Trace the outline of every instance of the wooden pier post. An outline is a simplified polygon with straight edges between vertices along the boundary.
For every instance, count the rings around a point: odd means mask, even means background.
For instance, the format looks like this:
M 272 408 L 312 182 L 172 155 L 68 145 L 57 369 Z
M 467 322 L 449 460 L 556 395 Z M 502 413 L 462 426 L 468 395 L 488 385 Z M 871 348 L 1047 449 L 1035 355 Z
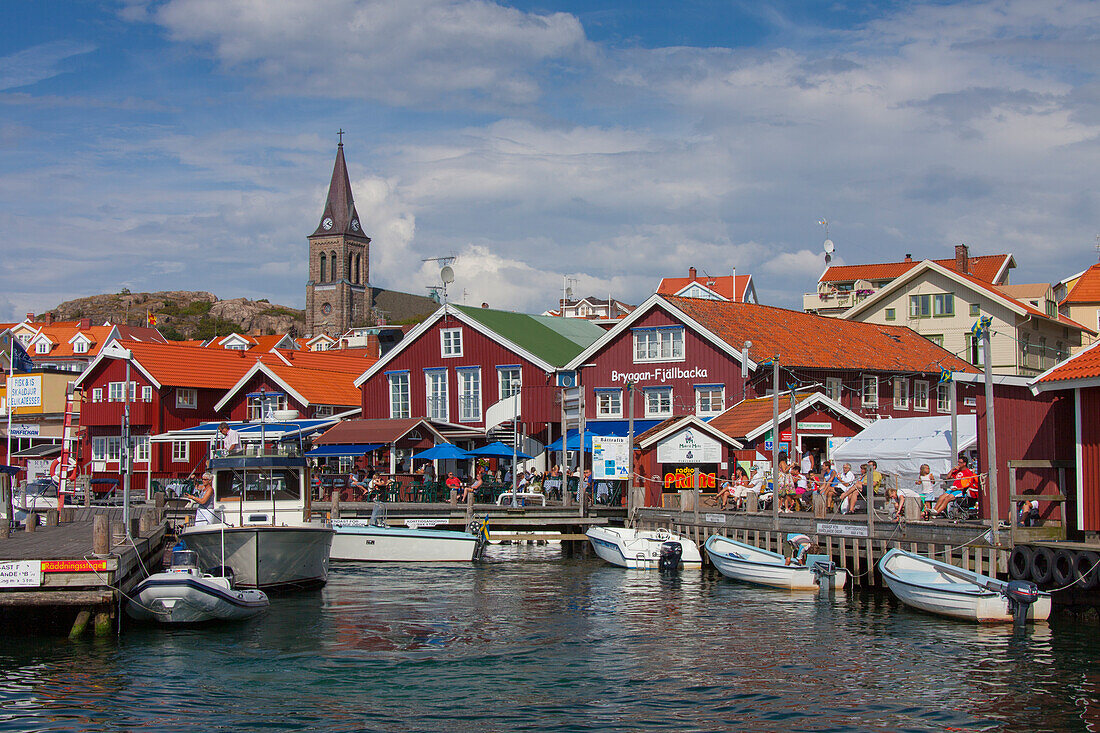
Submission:
M 92 550 L 93 554 L 102 556 L 109 553 L 109 518 L 105 515 L 96 515 L 93 519 L 93 545 Z
M 100 637 L 105 636 L 111 633 L 112 627 L 111 618 L 109 613 L 105 611 L 100 611 L 96 613 L 94 622 L 95 636 Z
M 475 497 L 473 491 L 466 496 L 466 521 L 467 525 L 473 520 L 474 510 L 474 499 Z
M 39 516 L 36 512 L 31 512 L 26 517 L 24 525 L 25 532 L 30 533 L 34 533 L 38 524 Z
M 51 508 L 46 511 L 46 515 L 45 526 L 52 527 L 57 526 L 59 521 L 59 511 L 55 508 Z
M 341 509 L 340 505 L 341 493 L 337 487 L 333 487 L 331 494 L 330 520 L 333 521 L 340 519 Z
M 80 637 L 86 630 L 88 623 L 91 619 L 91 613 L 87 610 L 82 610 L 78 612 L 67 638 L 74 640 Z
M 156 512 L 156 519 L 157 523 L 163 522 L 165 518 L 166 494 L 164 491 L 159 491 L 154 494 L 154 505 Z

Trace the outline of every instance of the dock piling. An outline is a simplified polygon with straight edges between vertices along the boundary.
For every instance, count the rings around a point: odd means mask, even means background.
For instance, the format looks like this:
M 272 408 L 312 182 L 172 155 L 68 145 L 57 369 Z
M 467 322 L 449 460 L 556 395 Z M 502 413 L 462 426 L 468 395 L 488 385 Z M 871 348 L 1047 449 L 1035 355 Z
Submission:
M 77 614 L 68 637 L 71 640 L 75 640 L 84 634 L 91 619 L 91 612 L 87 610 L 80 610 Z
M 96 637 L 101 637 L 109 635 L 112 631 L 111 614 L 105 611 L 100 611 L 95 614 L 94 631 Z
M 38 524 L 39 516 L 36 512 L 31 512 L 26 518 L 24 523 L 25 531 L 28 533 L 34 533 Z
M 109 518 L 105 515 L 96 515 L 93 519 L 93 545 L 92 550 L 93 554 L 100 556 L 109 554 Z

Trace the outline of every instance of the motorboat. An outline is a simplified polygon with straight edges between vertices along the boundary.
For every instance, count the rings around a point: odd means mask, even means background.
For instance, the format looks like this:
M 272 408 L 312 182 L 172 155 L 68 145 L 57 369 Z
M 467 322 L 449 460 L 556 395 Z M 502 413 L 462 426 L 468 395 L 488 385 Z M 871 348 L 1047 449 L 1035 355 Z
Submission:
M 193 550 L 174 550 L 169 570 L 150 575 L 135 588 L 126 607 L 127 615 L 139 621 L 154 621 L 167 624 L 193 624 L 211 621 L 226 621 L 247 619 L 264 612 L 269 606 L 268 596 L 262 591 L 254 589 L 238 589 L 234 587 L 231 576 L 206 574 L 198 568 L 198 555 Z
M 49 479 L 39 479 L 27 483 L 22 490 L 15 495 L 15 508 L 17 512 L 21 512 L 25 515 L 34 512 L 43 512 L 50 509 L 58 509 L 58 485 Z
M 334 531 L 331 527 L 304 519 L 307 492 L 305 459 L 293 444 L 278 444 L 273 454 L 265 454 L 262 448 L 249 446 L 244 454 L 210 457 L 207 468 L 214 475 L 214 505 L 212 511 L 200 510 L 194 524 L 180 533 L 188 549 L 196 551 L 201 569 L 210 570 L 224 565 L 232 570 L 237 587 L 273 590 L 291 590 L 321 586 L 327 581 L 329 557 Z
M 653 569 L 662 567 L 662 549 L 668 560 L 670 549 L 679 548 L 678 564 L 684 568 L 701 567 L 702 560 L 697 544 L 688 538 L 675 534 L 664 528 L 650 529 L 639 529 L 593 526 L 585 532 L 597 555 L 611 564 L 631 569 Z
M 385 510 L 376 503 L 370 519 L 339 519 L 331 522 L 335 532 L 329 559 L 343 561 L 391 562 L 469 562 L 478 558 L 488 540 L 484 522 L 476 520 L 464 531 L 439 529 L 420 526 L 389 526 L 385 518 Z
M 845 569 L 838 569 L 827 555 L 806 554 L 804 561 L 789 561 L 784 555 L 730 539 L 718 534 L 710 536 L 704 547 L 712 563 L 722 575 L 739 581 L 788 590 L 817 590 L 830 584 L 833 589 L 844 589 L 849 575 Z
M 1003 581 L 959 568 L 950 564 L 898 549 L 892 549 L 879 561 L 878 568 L 885 582 L 897 599 L 905 605 L 939 615 L 982 623 L 1041 621 L 1048 619 L 1051 608 L 1050 593 L 1040 592 L 1034 584 L 1026 581 Z

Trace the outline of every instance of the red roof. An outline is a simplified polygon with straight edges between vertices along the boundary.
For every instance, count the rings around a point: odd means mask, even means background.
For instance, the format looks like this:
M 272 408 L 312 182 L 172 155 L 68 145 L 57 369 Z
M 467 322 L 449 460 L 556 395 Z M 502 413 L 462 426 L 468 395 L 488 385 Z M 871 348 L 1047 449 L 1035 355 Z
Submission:
M 1066 304 L 1083 303 L 1093 303 L 1100 302 L 1100 262 L 1087 269 L 1078 279 L 1062 303 Z
M 664 296 L 667 301 L 735 349 L 740 350 L 747 339 L 752 341 L 751 357 L 758 363 L 766 361 L 778 353 L 781 365 L 846 370 L 871 370 L 889 372 L 939 372 L 941 367 L 954 371 L 977 372 L 976 368 L 906 327 L 861 323 L 757 304 Z
M 421 423 L 426 423 L 425 418 L 406 418 L 404 419 L 361 419 L 345 420 L 333 426 L 313 441 L 316 445 L 335 444 L 349 444 L 392 443 L 400 439 Z
M 1056 366 L 1035 380 L 1035 384 L 1042 384 L 1047 385 L 1070 380 L 1100 378 L 1100 341 L 1098 343 L 1080 352 Z
M 41 332 L 53 344 L 47 354 L 39 354 L 34 348 L 28 348 L 28 352 L 32 359 L 45 360 L 66 359 L 89 360 L 95 357 L 114 329 L 121 338 L 142 342 L 164 343 L 166 341 L 157 329 L 151 328 L 106 325 L 80 327 L 80 321 L 70 321 L 47 324 L 28 323 L 27 326 Z M 83 334 L 89 343 L 88 351 L 84 352 L 75 352 L 71 341 L 78 334 Z
M 744 400 L 711 419 L 709 425 L 734 438 L 743 438 L 760 426 L 771 421 L 773 416 L 773 399 L 769 397 Z M 780 414 L 789 409 L 790 403 L 788 396 L 782 395 L 780 401 Z M 796 393 L 796 406 L 813 396 L 816 393 Z
M 819 279 L 820 283 L 841 282 L 849 282 L 861 279 L 870 281 L 891 280 L 901 276 L 921 262 L 916 260 L 888 263 L 834 266 L 828 267 Z M 1011 258 L 1011 254 L 971 256 L 967 259 L 969 274 L 987 283 L 994 283 L 997 276 Z M 956 271 L 956 259 L 946 259 L 932 260 L 937 264 Z
M 1010 300 L 1024 309 L 1030 316 L 1055 321 L 1065 326 L 1086 331 L 1096 335 L 1096 331 L 1061 314 L 1051 317 L 1047 313 L 1036 308 L 1028 303 L 1009 296 L 999 288 L 981 280 L 974 276 L 956 272 L 958 276 L 963 278 L 972 284 L 977 288 Z
M 214 389 L 229 389 L 255 364 L 256 358 L 246 352 L 178 345 L 173 343 L 163 344 L 121 341 L 121 345 L 133 352 L 134 360 L 162 385 Z
M 751 275 L 732 275 L 716 277 L 684 277 L 662 278 L 656 292 L 662 295 L 675 295 L 692 283 L 697 283 L 711 290 L 729 300 L 744 302 L 746 291 L 751 281 Z

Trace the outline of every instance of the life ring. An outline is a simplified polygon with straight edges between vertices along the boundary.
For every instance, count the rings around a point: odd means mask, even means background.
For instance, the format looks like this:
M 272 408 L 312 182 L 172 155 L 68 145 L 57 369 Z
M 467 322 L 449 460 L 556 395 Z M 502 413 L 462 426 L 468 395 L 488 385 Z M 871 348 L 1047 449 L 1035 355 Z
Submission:
M 1040 586 L 1048 584 L 1052 579 L 1055 552 L 1049 548 L 1045 547 L 1039 547 L 1035 549 L 1032 564 L 1031 579 Z
M 1031 548 L 1022 545 L 1014 547 L 1009 559 L 1009 573 L 1011 578 L 1015 580 L 1025 580 L 1030 578 L 1033 559 Z
M 1100 553 L 1089 551 L 1077 553 L 1075 561 L 1074 578 L 1080 578 L 1076 586 L 1083 590 L 1087 590 L 1095 588 L 1100 584 Z
M 1075 583 L 1076 553 L 1072 551 L 1064 549 L 1060 549 L 1055 553 L 1053 562 L 1051 568 L 1053 582 L 1058 587 L 1064 587 Z
M 60 465 L 60 458 L 55 458 L 51 463 L 48 469 L 48 474 L 51 480 L 56 484 L 60 485 Z M 75 458 L 70 457 L 66 474 L 67 478 L 71 477 L 76 468 Z

